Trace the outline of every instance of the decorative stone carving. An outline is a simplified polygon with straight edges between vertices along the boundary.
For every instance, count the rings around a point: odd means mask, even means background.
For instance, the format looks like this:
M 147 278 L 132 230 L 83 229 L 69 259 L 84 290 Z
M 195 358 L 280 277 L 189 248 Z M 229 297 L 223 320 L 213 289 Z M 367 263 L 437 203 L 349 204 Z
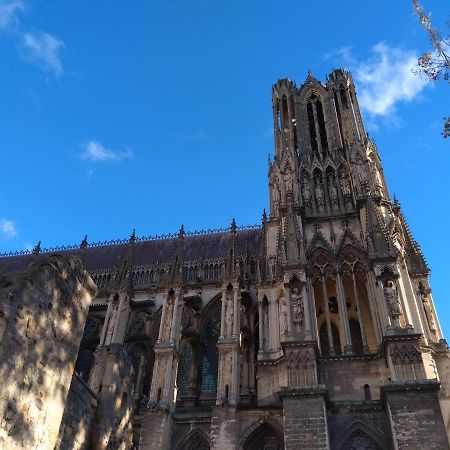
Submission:
M 303 181 L 302 186 L 302 197 L 303 195 L 304 204 L 309 207 L 311 206 L 311 196 L 312 196 L 310 187 L 309 180 L 305 178 Z
M 342 193 L 344 197 L 350 197 L 351 195 L 351 186 L 349 178 L 346 172 L 342 173 L 340 181 L 340 182 Z
M 304 307 L 303 298 L 301 294 L 300 289 L 296 286 L 292 289 L 291 298 L 291 305 L 293 314 L 292 318 L 295 329 L 299 332 L 303 321 L 304 313 Z
M 170 336 L 170 332 L 171 328 L 172 318 L 174 307 L 174 299 L 171 295 L 167 300 L 166 312 L 164 321 L 162 337 L 162 340 L 168 340 Z
M 286 193 L 292 193 L 293 191 L 293 178 L 292 173 L 290 168 L 288 167 L 284 176 L 285 185 L 286 189 Z
M 384 288 L 384 293 L 386 301 L 388 306 L 389 312 L 391 317 L 396 320 L 401 314 L 400 303 L 398 299 L 397 287 L 393 280 L 388 280 Z
M 328 176 L 328 190 L 330 199 L 331 207 L 334 210 L 338 209 L 339 205 L 338 204 L 338 193 L 333 174 L 330 173 Z
M 273 209 L 276 214 L 277 214 L 280 203 L 280 190 L 279 186 L 278 181 L 279 180 L 275 179 L 272 189 L 272 197 Z
M 225 314 L 225 322 L 227 326 L 231 327 L 233 323 L 234 309 L 233 298 L 232 300 L 231 294 L 227 293 L 226 297 Z
M 429 291 L 426 291 L 426 292 L 422 294 L 422 302 L 429 328 L 432 333 L 436 333 L 437 329 L 430 300 L 429 297 Z
M 324 192 L 321 179 L 320 176 L 316 176 L 315 179 L 315 194 L 317 207 L 320 213 L 324 210 L 325 201 L 324 200 Z

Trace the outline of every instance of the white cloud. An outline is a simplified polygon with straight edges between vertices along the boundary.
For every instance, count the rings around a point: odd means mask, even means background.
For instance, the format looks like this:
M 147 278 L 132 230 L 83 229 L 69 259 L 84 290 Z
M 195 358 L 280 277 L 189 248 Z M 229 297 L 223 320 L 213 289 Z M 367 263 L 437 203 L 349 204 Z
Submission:
M 6 28 L 12 25 L 17 22 L 16 13 L 24 11 L 24 3 L 20 0 L 13 0 L 12 2 L 6 3 L 0 0 L 0 29 Z
M 24 51 L 24 58 L 29 61 L 35 62 L 45 70 L 52 71 L 56 76 L 60 76 L 64 70 L 60 59 L 59 52 L 64 46 L 63 42 L 51 34 L 44 32 L 22 33 L 22 47 Z
M 63 71 L 63 66 L 60 57 L 60 50 L 64 47 L 64 43 L 59 39 L 51 34 L 43 31 L 35 31 L 33 32 L 24 30 L 22 25 L 17 17 L 17 13 L 25 11 L 25 3 L 21 0 L 16 0 L 8 1 L 0 0 L 0 30 L 12 31 L 11 36 L 17 41 L 24 60 L 35 63 L 44 70 L 53 72 L 56 76 L 60 76 Z
M 328 59 L 338 59 L 349 67 L 351 71 L 356 84 L 360 107 L 370 115 L 372 120 L 377 118 L 391 118 L 396 119 L 395 113 L 397 103 L 410 101 L 418 97 L 424 88 L 428 84 L 428 80 L 413 73 L 413 69 L 417 64 L 418 56 L 414 51 L 390 46 L 382 42 L 372 46 L 369 57 L 365 60 L 357 59 L 352 53 L 351 48 L 344 47 L 332 54 L 324 55 Z
M 0 219 L 0 231 L 5 237 L 10 238 L 14 237 L 17 235 L 17 231 L 15 223 L 13 221 L 5 219 Z
M 115 151 L 107 148 L 97 141 L 91 140 L 82 146 L 82 150 L 81 159 L 92 162 L 119 162 L 124 159 L 133 159 L 133 154 L 131 150 L 127 149 L 123 151 Z

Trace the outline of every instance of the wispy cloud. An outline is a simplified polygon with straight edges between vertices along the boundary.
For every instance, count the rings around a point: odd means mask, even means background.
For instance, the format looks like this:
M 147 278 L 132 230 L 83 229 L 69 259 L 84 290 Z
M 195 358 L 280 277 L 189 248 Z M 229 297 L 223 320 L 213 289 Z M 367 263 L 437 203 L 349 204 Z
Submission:
M 205 130 L 203 129 L 198 129 L 200 130 L 196 130 L 193 134 L 192 132 L 188 137 L 188 140 L 195 141 L 202 141 L 206 139 L 207 138 L 207 134 Z
M 95 140 L 91 140 L 82 146 L 81 158 L 86 161 L 93 162 L 119 162 L 125 159 L 133 159 L 133 154 L 130 149 L 126 149 L 122 151 L 117 151 L 109 149 L 104 146 L 99 142 Z
M 0 233 L 4 236 L 8 238 L 11 238 L 17 236 L 18 232 L 17 231 L 15 223 L 13 221 L 3 218 L 4 219 L 0 219 Z
M 60 52 L 64 45 L 62 41 L 48 32 L 40 31 L 28 31 L 23 27 L 18 14 L 25 11 L 25 3 L 21 0 L 16 0 L 8 1 L 0 0 L 0 30 L 6 31 L 10 31 L 17 44 L 21 54 L 24 60 L 35 64 L 45 71 L 54 73 L 58 78 L 63 72 L 63 67 L 60 56 Z
M 417 65 L 418 55 L 412 50 L 407 50 L 397 47 L 392 47 L 384 42 L 380 42 L 371 48 L 370 53 L 367 59 L 360 59 L 355 56 L 350 47 L 344 47 L 335 52 L 325 55 L 326 59 L 338 60 L 351 69 L 357 88 L 360 107 L 369 114 L 372 124 L 376 124 L 376 118 L 387 118 L 397 120 L 396 113 L 396 107 L 399 103 L 411 101 L 418 97 L 427 84 L 427 80 L 413 73 L 412 69 Z
M 23 38 L 22 45 L 24 59 L 31 62 L 34 62 L 44 70 L 53 72 L 56 76 L 60 76 L 63 72 L 63 68 L 59 53 L 64 46 L 63 42 L 51 34 L 44 32 L 28 32 L 22 34 Z
M 4 29 L 18 23 L 17 12 L 23 12 L 25 8 L 23 2 L 19 0 L 15 0 L 11 2 L 6 3 L 0 0 L 0 29 Z

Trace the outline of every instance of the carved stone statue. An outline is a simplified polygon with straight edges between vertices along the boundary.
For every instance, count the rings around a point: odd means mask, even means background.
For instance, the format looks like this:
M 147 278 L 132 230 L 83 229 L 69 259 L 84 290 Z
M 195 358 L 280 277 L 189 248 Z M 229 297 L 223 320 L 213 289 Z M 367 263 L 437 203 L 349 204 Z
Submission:
M 277 181 L 275 181 L 273 185 L 272 192 L 272 199 L 274 211 L 278 211 L 278 208 L 280 204 L 280 191 L 279 186 Z
M 384 289 L 384 293 L 386 301 L 388 305 L 390 315 L 393 319 L 397 319 L 401 314 L 400 303 L 399 304 L 397 289 L 394 281 L 388 280 Z
M 225 312 L 225 322 L 228 326 L 232 326 L 233 322 L 234 308 L 233 299 L 232 301 L 231 295 L 227 295 L 226 301 Z
M 305 179 L 303 180 L 302 189 L 302 193 L 305 205 L 310 206 L 311 204 L 311 190 L 309 182 L 307 179 Z
M 424 293 L 422 296 L 423 307 L 425 312 L 430 331 L 434 334 L 437 330 L 437 329 L 433 314 L 431 303 L 427 293 Z
M 315 191 L 316 203 L 319 211 L 323 211 L 325 202 L 324 201 L 324 192 L 321 180 L 319 176 L 316 176 L 315 181 Z
M 329 173 L 328 180 L 328 190 L 332 209 L 338 209 L 338 192 L 335 184 L 333 175 Z
M 348 175 L 344 172 L 341 176 L 340 181 L 342 193 L 344 197 L 350 197 L 351 195 L 351 188 L 350 181 Z
M 298 287 L 293 287 L 291 295 L 291 304 L 293 315 L 293 322 L 295 327 L 299 332 L 302 323 L 304 315 L 304 307 L 303 300 L 302 296 Z
M 173 311 L 174 307 L 173 303 L 174 301 L 172 297 L 169 297 L 167 300 L 166 313 L 163 327 L 162 340 L 169 339 L 170 335 Z
M 288 168 L 285 173 L 284 178 L 286 190 L 287 193 L 292 193 L 293 191 L 293 177 L 290 168 Z

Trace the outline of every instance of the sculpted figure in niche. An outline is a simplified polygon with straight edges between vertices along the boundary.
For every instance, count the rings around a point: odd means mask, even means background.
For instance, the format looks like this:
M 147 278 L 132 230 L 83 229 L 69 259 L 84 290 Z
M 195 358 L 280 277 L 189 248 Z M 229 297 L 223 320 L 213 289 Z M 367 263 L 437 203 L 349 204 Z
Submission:
M 234 307 L 233 301 L 231 297 L 231 294 L 227 294 L 226 297 L 225 316 L 225 322 L 228 326 L 232 326 L 233 321 Z
M 318 174 L 315 178 L 315 191 L 316 203 L 319 211 L 323 211 L 324 207 L 324 192 L 320 176 Z
M 351 195 L 351 188 L 350 181 L 348 175 L 344 172 L 341 176 L 340 181 L 342 193 L 344 197 L 350 197 Z
M 428 296 L 428 292 L 425 292 L 422 296 L 423 307 L 425 312 L 430 331 L 433 333 L 436 333 L 437 329 L 433 314 L 432 308 L 430 300 Z
M 280 191 L 279 186 L 277 180 L 274 181 L 272 192 L 272 198 L 274 210 L 276 213 L 278 210 L 278 209 L 280 202 Z
M 384 293 L 386 301 L 387 302 L 390 314 L 393 319 L 397 319 L 401 315 L 400 304 L 398 299 L 398 295 L 396 286 L 394 280 L 388 280 L 384 288 Z
M 286 335 L 288 331 L 288 326 L 287 307 L 286 302 L 283 296 L 280 300 L 279 304 L 280 324 L 280 331 L 281 335 Z
M 298 287 L 293 287 L 291 295 L 291 303 L 293 315 L 293 320 L 294 326 L 298 332 L 300 328 L 303 321 L 304 311 L 303 299 Z
M 292 193 L 293 191 L 293 178 L 292 173 L 290 168 L 288 167 L 284 176 L 284 178 L 286 190 L 287 193 Z
M 334 181 L 334 177 L 332 173 L 331 172 L 328 176 L 328 190 L 332 209 L 338 209 L 338 192 Z
M 311 190 L 309 182 L 309 180 L 305 178 L 303 181 L 302 188 L 302 193 L 305 205 L 310 206 L 311 204 Z
M 163 328 L 162 339 L 164 340 L 169 339 L 170 335 L 171 325 L 174 306 L 173 301 L 174 303 L 174 300 L 172 296 L 167 299 L 166 314 Z

